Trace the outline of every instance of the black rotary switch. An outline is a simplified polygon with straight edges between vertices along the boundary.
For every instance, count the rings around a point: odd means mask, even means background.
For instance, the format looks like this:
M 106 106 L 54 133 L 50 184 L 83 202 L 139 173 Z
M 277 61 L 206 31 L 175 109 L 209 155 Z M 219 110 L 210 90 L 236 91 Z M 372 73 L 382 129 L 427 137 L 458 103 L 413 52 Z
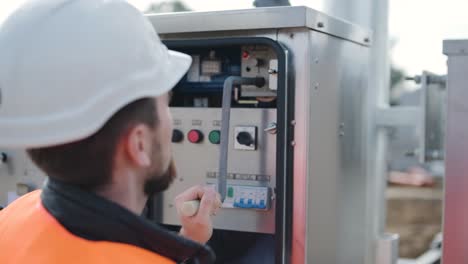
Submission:
M 255 143 L 254 139 L 250 133 L 248 132 L 242 131 L 244 132 L 239 132 L 236 138 L 239 144 L 247 146 L 251 146 Z
M 183 141 L 184 137 L 184 136 L 183 132 L 177 129 L 174 129 L 172 135 L 172 142 L 175 143 L 179 143 Z

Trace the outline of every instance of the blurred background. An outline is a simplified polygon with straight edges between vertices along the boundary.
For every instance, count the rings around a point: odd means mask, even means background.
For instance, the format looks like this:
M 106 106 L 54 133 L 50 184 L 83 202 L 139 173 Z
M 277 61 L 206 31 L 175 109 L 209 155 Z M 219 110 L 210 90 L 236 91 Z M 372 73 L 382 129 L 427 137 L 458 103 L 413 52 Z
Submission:
M 417 76 L 426 71 L 442 76 L 446 74 L 446 58 L 442 53 L 442 39 L 466 38 L 468 34 L 468 20 L 466 16 L 468 0 L 389 0 L 389 48 L 388 53 L 391 63 L 391 76 L 389 86 L 392 105 L 409 106 L 417 106 L 421 104 L 421 85 Z M 395 128 L 391 133 L 390 152 L 388 163 L 389 170 L 387 196 L 387 231 L 400 234 L 400 256 L 406 258 L 414 258 L 424 253 L 441 229 L 444 168 L 443 155 L 428 161 L 422 161 L 418 156 L 418 148 L 421 135 L 413 128 Z M 142 11 L 148 13 L 158 13 L 192 11 L 207 11 L 254 8 L 254 0 L 223 1 L 219 0 L 183 0 L 169 1 L 147 0 L 129 0 L 129 2 Z M 11 1 L 0 0 L 0 23 L 7 17 L 9 13 L 24 1 L 20 0 Z M 291 1 L 277 1 L 295 5 L 304 5 L 323 12 L 324 1 L 289 0 Z M 441 110 L 439 123 L 444 124 L 444 114 Z M 257 5 L 262 5 L 261 1 L 257 0 Z M 439 83 L 442 90 L 445 84 Z

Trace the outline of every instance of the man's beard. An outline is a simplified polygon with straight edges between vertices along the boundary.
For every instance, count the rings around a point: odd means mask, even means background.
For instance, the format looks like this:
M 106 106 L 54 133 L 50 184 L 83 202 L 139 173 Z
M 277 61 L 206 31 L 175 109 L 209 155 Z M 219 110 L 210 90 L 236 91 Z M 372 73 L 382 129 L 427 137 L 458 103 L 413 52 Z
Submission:
M 150 174 L 144 184 L 144 193 L 148 196 L 152 196 L 163 191 L 167 189 L 176 177 L 176 169 L 174 160 L 172 159 L 167 169 L 164 173 L 160 174 L 156 172 L 157 170 L 156 168 L 151 170 L 149 173 Z

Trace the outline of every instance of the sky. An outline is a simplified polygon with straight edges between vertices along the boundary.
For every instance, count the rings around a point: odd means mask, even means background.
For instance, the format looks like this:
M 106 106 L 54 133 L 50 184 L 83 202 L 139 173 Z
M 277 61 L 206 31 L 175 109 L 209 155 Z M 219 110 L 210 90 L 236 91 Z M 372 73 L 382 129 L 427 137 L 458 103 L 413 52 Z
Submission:
M 420 74 L 424 69 L 440 74 L 446 74 L 446 58 L 442 53 L 442 39 L 468 38 L 468 18 L 466 14 L 468 7 L 468 0 L 389 0 L 389 25 L 390 37 L 395 44 L 392 50 L 392 61 L 397 67 L 401 68 L 409 75 Z M 190 8 L 196 11 L 204 11 L 234 9 L 251 8 L 253 0 L 183 0 Z M 19 5 L 26 0 L 0 0 L 0 23 Z M 290 0 L 292 5 L 305 5 L 321 11 L 325 0 Z M 132 4 L 143 11 L 152 3 L 162 2 L 159 0 L 127 0 Z

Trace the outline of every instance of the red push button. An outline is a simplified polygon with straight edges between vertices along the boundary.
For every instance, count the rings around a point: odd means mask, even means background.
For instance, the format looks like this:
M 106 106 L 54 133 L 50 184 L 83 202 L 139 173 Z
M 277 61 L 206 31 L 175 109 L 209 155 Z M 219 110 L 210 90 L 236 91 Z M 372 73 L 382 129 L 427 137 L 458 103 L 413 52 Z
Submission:
M 195 129 L 188 131 L 188 138 L 189 142 L 194 143 L 200 143 L 203 139 L 203 133 L 200 131 Z

